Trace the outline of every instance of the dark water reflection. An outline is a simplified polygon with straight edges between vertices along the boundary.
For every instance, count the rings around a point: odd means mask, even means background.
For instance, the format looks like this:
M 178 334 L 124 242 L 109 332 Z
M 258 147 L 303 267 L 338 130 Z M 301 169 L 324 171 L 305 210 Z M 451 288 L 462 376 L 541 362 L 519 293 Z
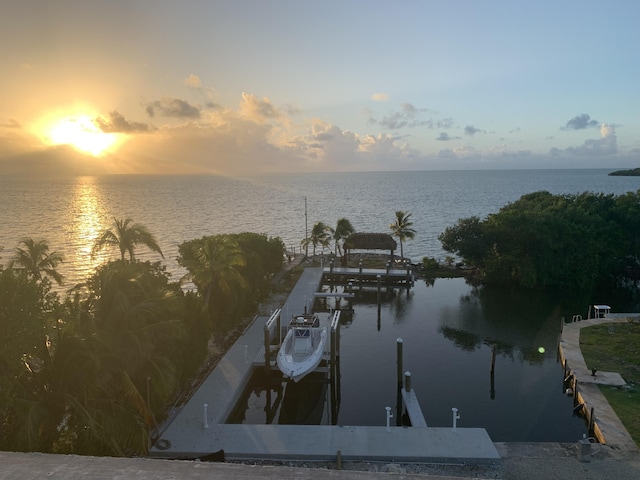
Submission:
M 572 414 L 572 399 L 563 393 L 561 368 L 557 360 L 557 342 L 561 319 L 580 314 L 586 317 L 589 295 L 554 292 L 526 292 L 497 289 L 475 288 L 462 279 L 438 279 L 431 286 L 421 281 L 409 292 L 397 289 L 384 292 L 382 304 L 378 310 L 376 292 L 361 292 L 353 306 L 353 313 L 344 317 L 341 333 L 339 405 L 331 405 L 331 387 L 320 388 L 315 376 L 294 387 L 262 378 L 255 378 L 230 422 L 240 423 L 313 423 L 353 425 L 386 425 L 386 405 L 396 409 L 396 338 L 403 338 L 404 369 L 411 372 L 413 385 L 429 426 L 450 426 L 452 422 L 452 407 L 459 408 L 459 427 L 485 427 L 494 441 L 577 441 L 586 431 L 584 421 Z M 490 371 L 494 359 L 494 375 Z

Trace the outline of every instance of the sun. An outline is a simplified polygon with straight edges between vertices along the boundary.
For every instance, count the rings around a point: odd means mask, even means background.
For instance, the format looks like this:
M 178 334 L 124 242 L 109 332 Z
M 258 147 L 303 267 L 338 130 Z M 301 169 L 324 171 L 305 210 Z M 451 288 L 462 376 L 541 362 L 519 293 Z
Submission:
M 53 145 L 69 145 L 83 152 L 89 153 L 94 156 L 98 156 L 105 153 L 117 143 L 118 135 L 114 133 L 104 133 L 88 115 L 79 115 L 77 116 L 67 116 L 55 121 L 49 129 L 47 137 Z

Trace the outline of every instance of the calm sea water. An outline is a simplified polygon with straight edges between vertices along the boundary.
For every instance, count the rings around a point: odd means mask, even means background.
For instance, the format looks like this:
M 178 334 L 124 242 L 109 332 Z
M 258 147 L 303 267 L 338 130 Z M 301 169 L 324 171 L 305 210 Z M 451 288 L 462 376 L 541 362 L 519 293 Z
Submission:
M 333 226 L 341 216 L 348 217 L 358 232 L 388 232 L 396 210 L 411 211 L 417 233 L 415 239 L 405 243 L 405 255 L 418 262 L 425 256 L 440 258 L 445 256 L 436 237 L 460 218 L 476 215 L 484 217 L 524 194 L 540 190 L 570 194 L 589 191 L 619 194 L 639 189 L 640 177 L 608 177 L 608 170 L 520 170 L 515 171 L 457 171 L 271 175 L 237 178 L 214 176 L 109 176 L 48 179 L 44 178 L 0 177 L 0 246 L 4 246 L 0 262 L 5 262 L 21 237 L 45 238 L 53 250 L 63 253 L 66 261 L 61 270 L 70 286 L 80 281 L 111 253 L 95 259 L 90 258 L 91 247 L 99 232 L 111 225 L 114 218 L 130 218 L 145 225 L 155 234 L 164 253 L 168 270 L 178 278 L 183 274 L 175 260 L 179 243 L 205 235 L 249 231 L 282 237 L 288 248 L 297 247 L 317 220 Z M 140 251 L 140 259 L 159 259 Z
M 411 371 L 412 383 L 429 426 L 449 428 L 452 424 L 452 408 L 459 408 L 459 426 L 485 428 L 494 441 L 574 442 L 588 432 L 584 420 L 573 414 L 573 400 L 563 392 L 562 370 L 555 357 L 561 316 L 577 307 L 575 300 L 556 293 L 514 292 L 471 288 L 463 278 L 437 279 L 432 286 L 419 280 L 409 293 L 402 289 L 387 292 L 378 315 L 376 292 L 359 293 L 353 305 L 353 313 L 343 318 L 341 329 L 339 401 L 333 401 L 331 389 L 316 377 L 306 377 L 298 384 L 266 380 L 259 371 L 244 393 L 228 423 L 271 424 L 295 424 L 386 425 L 386 405 L 392 408 L 394 426 L 397 418 L 397 338 L 403 338 L 403 371 Z M 495 358 L 493 379 L 490 372 L 494 350 Z M 321 319 L 328 319 L 328 314 L 321 313 Z
M 640 177 L 608 177 L 608 170 L 419 172 L 279 175 L 233 178 L 210 176 L 109 176 L 48 179 L 0 177 L 1 263 L 5 263 L 21 237 L 47 238 L 51 248 L 63 254 L 66 260 L 61 269 L 69 286 L 82 280 L 110 254 L 94 259 L 89 256 L 95 237 L 116 218 L 130 217 L 148 227 L 155 234 L 165 254 L 165 264 L 177 280 L 183 273 L 175 260 L 179 243 L 205 235 L 248 231 L 281 237 L 289 248 L 298 248 L 307 231 L 318 220 L 334 226 L 339 217 L 348 217 L 358 232 L 388 232 L 396 210 L 411 211 L 417 238 L 405 244 L 405 255 L 417 262 L 425 256 L 445 258 L 437 236 L 458 219 L 475 215 L 484 217 L 524 194 L 540 190 L 571 194 L 587 191 L 620 194 L 640 188 Z M 439 279 L 431 286 L 419 281 L 409 294 L 394 291 L 385 298 L 379 318 L 375 301 L 359 300 L 342 330 L 341 397 L 336 423 L 352 425 L 385 425 L 385 405 L 395 407 L 395 338 L 405 338 L 405 369 L 413 371 L 413 383 L 430 426 L 450 426 L 452 406 L 461 409 L 461 426 L 486 427 L 494 441 L 574 441 L 584 433 L 584 422 L 571 415 L 571 401 L 562 392 L 561 372 L 554 355 L 560 317 L 586 313 L 589 295 L 582 299 L 522 296 L 507 291 L 475 290 L 460 279 Z M 300 412 L 300 407 L 309 407 L 308 394 L 316 389 L 308 384 L 300 392 L 287 386 L 282 405 L 267 415 L 266 400 L 276 398 L 258 385 L 244 398 L 236 421 L 264 423 L 287 422 L 313 414 L 322 424 L 331 421 L 330 402 L 313 403 L 312 411 Z M 489 380 L 492 349 L 497 349 L 494 383 Z M 141 259 L 160 259 L 141 251 Z M 321 392 L 312 398 L 326 399 Z

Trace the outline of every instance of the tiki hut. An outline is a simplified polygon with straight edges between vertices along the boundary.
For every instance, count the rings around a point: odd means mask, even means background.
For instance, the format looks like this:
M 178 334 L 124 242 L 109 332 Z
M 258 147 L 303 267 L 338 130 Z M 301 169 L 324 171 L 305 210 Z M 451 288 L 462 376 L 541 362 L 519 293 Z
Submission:
M 349 258 L 351 250 L 386 250 L 390 251 L 390 255 L 393 259 L 393 254 L 398 245 L 391 235 L 383 233 L 353 233 L 344 241 L 344 248 L 347 258 Z

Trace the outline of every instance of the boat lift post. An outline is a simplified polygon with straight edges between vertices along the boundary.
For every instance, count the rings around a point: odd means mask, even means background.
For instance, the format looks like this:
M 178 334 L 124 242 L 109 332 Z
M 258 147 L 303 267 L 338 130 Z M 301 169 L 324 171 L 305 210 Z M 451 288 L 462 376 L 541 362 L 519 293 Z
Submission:
M 271 349 L 272 339 L 275 337 L 274 326 L 278 336 L 278 348 L 281 342 L 281 309 L 277 309 L 272 314 L 265 324 L 264 329 L 264 363 L 265 371 L 270 375 L 271 365 Z

